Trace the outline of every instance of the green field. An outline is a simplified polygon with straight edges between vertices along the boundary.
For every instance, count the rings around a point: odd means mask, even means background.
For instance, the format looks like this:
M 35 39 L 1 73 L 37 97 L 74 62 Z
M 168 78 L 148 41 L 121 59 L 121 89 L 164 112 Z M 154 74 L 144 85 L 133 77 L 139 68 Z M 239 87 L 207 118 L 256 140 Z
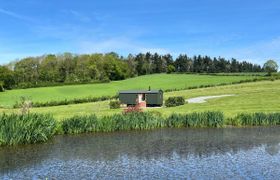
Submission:
M 224 112 L 227 117 L 232 117 L 239 113 L 246 112 L 280 112 L 280 80 L 276 81 L 266 81 L 233 85 L 205 88 L 189 90 L 178 91 L 165 93 L 164 96 L 165 99 L 171 96 L 184 96 L 186 99 L 195 97 L 213 95 L 234 94 L 237 96 L 218 98 L 220 99 L 211 99 L 206 101 L 208 102 L 201 104 L 186 104 L 182 106 L 170 108 L 151 108 L 146 110 L 151 111 L 156 111 L 160 112 L 165 115 L 168 115 L 174 112 L 179 113 L 199 112 L 208 111 L 220 111 Z M 52 107 L 40 108 L 33 108 L 30 112 L 47 113 L 52 113 L 56 119 L 62 119 L 66 117 L 70 117 L 74 115 L 82 115 L 94 113 L 100 116 L 113 114 L 123 111 L 119 109 L 117 110 L 110 110 L 108 101 L 103 102 L 89 103 L 72 105 Z M 2 109 L 2 111 L 12 112 L 16 110 L 6 110 Z
M 179 89 L 203 85 L 214 85 L 224 83 L 237 82 L 241 80 L 251 79 L 256 78 L 252 75 L 244 76 L 217 76 L 205 75 L 183 74 L 156 74 L 154 75 L 150 75 L 142 76 L 121 81 L 116 81 L 108 83 L 98 84 L 72 85 L 52 87 L 47 87 L 26 89 L 22 89 L 12 90 L 0 93 L 0 106 L 5 107 L 12 107 L 22 96 L 30 98 L 34 102 L 59 101 L 59 100 L 79 98 L 88 97 L 112 96 L 116 95 L 119 90 L 138 89 L 148 89 L 149 85 L 154 89 L 164 89 L 162 90 L 178 88 Z M 53 109 L 58 109 L 62 107 L 56 107 Z

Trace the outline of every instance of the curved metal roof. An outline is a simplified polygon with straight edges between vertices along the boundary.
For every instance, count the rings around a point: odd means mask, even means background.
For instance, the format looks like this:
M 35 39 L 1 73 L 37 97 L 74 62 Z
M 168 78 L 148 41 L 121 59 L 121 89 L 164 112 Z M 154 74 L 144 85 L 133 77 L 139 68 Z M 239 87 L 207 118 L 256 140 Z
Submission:
M 122 90 L 124 91 L 119 91 L 120 94 L 152 94 L 162 92 L 162 90 L 150 90 L 152 91 L 144 90 Z

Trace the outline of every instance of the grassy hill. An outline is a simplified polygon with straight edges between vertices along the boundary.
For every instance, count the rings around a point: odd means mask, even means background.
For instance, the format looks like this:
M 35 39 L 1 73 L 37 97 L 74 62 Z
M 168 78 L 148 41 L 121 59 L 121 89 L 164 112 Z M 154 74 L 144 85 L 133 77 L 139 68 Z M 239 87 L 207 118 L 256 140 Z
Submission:
M 203 85 L 215 85 L 223 83 L 237 82 L 241 80 L 251 79 L 256 78 L 252 75 L 244 76 L 217 76 L 205 75 L 183 74 L 155 74 L 151 75 L 142 76 L 121 81 L 114 81 L 109 83 L 97 84 L 72 85 L 52 87 L 47 87 L 26 89 L 22 89 L 12 90 L 0 93 L 0 106 L 5 107 L 12 107 L 22 96 L 30 98 L 34 102 L 58 101 L 66 99 L 70 99 L 87 97 L 114 96 L 119 90 L 138 89 L 148 89 L 149 85 L 154 89 L 164 89 L 162 90 L 178 88 L 179 89 Z
M 242 112 L 280 112 L 280 95 L 279 97 L 280 89 L 280 80 L 275 81 L 266 81 L 242 84 L 222 86 L 189 90 L 178 91 L 174 92 L 169 92 L 164 94 L 165 99 L 171 96 L 184 96 L 186 99 L 194 97 L 203 96 L 213 95 L 230 94 L 235 94 L 236 96 L 207 100 L 207 102 L 202 104 L 186 104 L 182 106 L 170 108 L 162 108 L 148 109 L 148 111 L 158 111 L 165 115 L 168 115 L 174 112 L 179 113 L 197 112 L 208 111 L 220 111 L 224 112 L 226 116 L 230 117 Z M 120 109 L 116 110 L 110 110 L 108 104 L 109 104 L 108 100 L 103 102 L 89 103 L 72 105 L 52 107 L 40 108 L 33 108 L 32 112 L 46 113 L 50 113 L 54 114 L 55 118 L 62 119 L 66 117 L 70 117 L 76 115 L 83 115 L 88 114 L 95 113 L 99 116 L 123 112 Z M 9 112 L 18 110 L 4 110 Z

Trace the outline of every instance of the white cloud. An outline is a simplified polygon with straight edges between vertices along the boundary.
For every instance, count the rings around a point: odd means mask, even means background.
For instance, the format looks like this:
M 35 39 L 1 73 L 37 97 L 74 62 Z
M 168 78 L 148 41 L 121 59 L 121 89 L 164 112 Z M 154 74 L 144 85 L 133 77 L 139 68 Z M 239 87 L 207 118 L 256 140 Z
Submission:
M 0 8 L 0 13 L 20 20 L 31 22 L 34 22 L 34 19 L 31 18 L 17 13 L 10 11 Z
M 64 13 L 70 14 L 79 20 L 79 21 L 84 22 L 90 22 L 91 20 L 92 19 L 88 16 L 77 11 L 73 10 L 69 9 L 71 10 L 63 10 Z
M 269 59 L 273 59 L 279 62 L 280 64 L 280 37 L 278 37 L 268 41 L 258 42 L 249 46 L 242 48 L 234 49 L 230 52 L 228 54 L 233 57 L 235 57 L 241 59 L 245 59 L 253 61 L 256 63 L 261 64 L 265 62 L 265 61 Z

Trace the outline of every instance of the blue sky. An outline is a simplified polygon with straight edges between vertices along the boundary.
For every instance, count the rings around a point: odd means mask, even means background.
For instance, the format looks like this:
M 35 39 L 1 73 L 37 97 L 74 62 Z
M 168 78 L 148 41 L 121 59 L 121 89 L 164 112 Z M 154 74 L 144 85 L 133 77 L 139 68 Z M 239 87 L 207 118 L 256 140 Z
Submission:
M 0 0 L 0 64 L 24 57 L 42 55 L 48 53 L 60 53 L 64 52 L 83 53 L 106 52 L 114 51 L 122 55 L 149 51 L 163 53 L 170 53 L 176 56 L 181 53 L 185 53 L 191 56 L 198 54 L 214 56 L 233 57 L 243 60 L 249 60 L 261 64 L 266 60 L 271 58 L 280 62 L 280 0 L 274 0 L 178 0 L 104 0 L 100 1 L 94 0 L 47 0 Z

